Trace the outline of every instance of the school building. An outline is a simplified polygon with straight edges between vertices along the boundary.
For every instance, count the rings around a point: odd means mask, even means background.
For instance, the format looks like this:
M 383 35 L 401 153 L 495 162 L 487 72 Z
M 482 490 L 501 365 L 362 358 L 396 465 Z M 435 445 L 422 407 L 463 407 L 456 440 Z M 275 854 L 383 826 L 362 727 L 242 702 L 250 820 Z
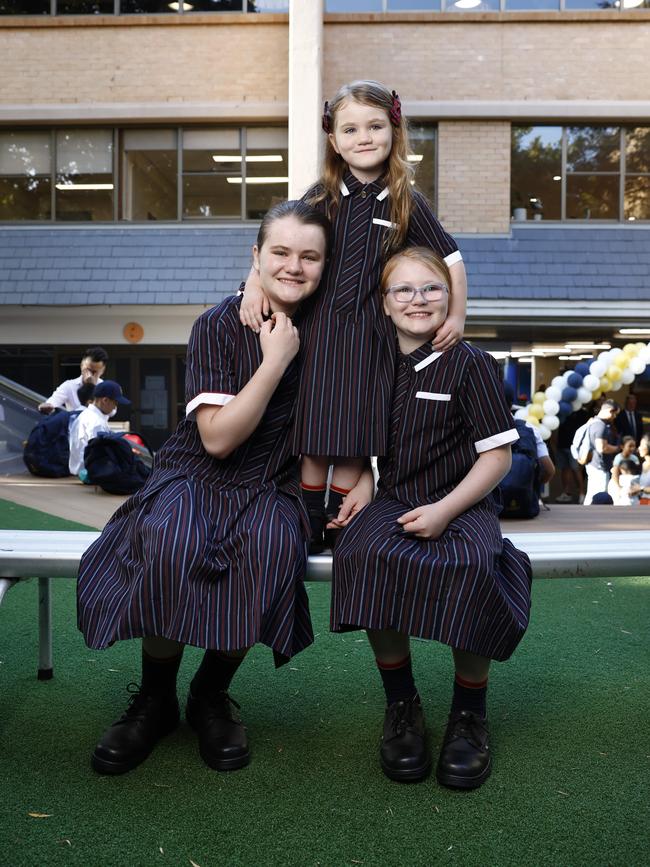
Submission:
M 133 401 L 131 424 L 158 447 L 183 413 L 184 347 L 195 316 L 235 290 L 248 269 L 259 217 L 276 199 L 301 193 L 318 174 L 322 101 L 348 80 L 374 77 L 398 92 L 411 123 L 417 179 L 445 227 L 456 235 L 467 266 L 469 282 L 467 338 L 504 358 L 527 394 L 581 356 L 650 336 L 650 0 L 272 0 L 0 0 L 0 372 L 46 395 L 61 380 L 75 374 L 83 347 L 99 342 L 111 353 L 110 371 Z M 650 380 L 641 374 L 634 385 L 643 409 L 650 410 Z

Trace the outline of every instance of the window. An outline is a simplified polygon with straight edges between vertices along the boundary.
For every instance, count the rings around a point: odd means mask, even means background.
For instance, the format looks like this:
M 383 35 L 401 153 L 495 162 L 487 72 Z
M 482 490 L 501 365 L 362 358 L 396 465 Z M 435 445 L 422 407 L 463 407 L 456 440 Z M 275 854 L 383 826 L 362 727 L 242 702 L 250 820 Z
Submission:
M 436 197 L 436 129 L 434 125 L 415 122 L 410 122 L 409 131 L 412 154 L 409 159 L 414 164 L 415 172 L 415 182 L 419 190 L 426 195 L 431 203 L 435 203 Z
M 516 219 L 633 221 L 650 219 L 650 127 L 621 128 L 617 126 L 595 125 L 559 127 L 544 126 L 512 128 L 511 201 L 513 213 Z
M 51 136 L 49 132 L 8 132 L 0 131 L 0 220 L 46 220 L 51 218 L 52 210 L 51 160 Z
M 122 213 L 123 219 L 132 221 L 171 220 L 177 219 L 178 203 L 178 133 L 176 129 L 140 130 L 125 130 L 122 139 L 122 164 L 123 192 Z
M 75 221 L 104 221 L 113 220 L 113 130 L 57 130 L 56 138 L 56 219 Z

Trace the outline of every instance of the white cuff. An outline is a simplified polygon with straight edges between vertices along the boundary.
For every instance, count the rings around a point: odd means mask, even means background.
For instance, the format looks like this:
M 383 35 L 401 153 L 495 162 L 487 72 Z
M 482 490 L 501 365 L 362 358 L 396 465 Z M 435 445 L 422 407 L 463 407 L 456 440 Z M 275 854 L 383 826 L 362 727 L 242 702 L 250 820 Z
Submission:
M 201 393 L 190 401 L 186 407 L 186 418 L 189 420 L 194 420 L 194 411 L 202 404 L 221 406 L 230 402 L 234 397 L 234 395 L 219 393 Z
M 481 453 L 515 441 L 519 439 L 519 435 L 515 427 L 509 430 L 490 436 L 474 443 L 477 453 Z
M 452 253 L 445 257 L 444 256 L 444 261 L 449 268 L 456 263 L 462 261 L 463 259 L 462 255 L 458 249 Z

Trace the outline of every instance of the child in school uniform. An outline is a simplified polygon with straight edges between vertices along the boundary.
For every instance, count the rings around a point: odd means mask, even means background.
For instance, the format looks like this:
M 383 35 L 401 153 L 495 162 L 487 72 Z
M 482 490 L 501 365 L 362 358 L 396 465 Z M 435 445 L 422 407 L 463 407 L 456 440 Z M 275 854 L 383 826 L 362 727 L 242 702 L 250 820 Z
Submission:
M 157 454 L 154 469 L 145 486 L 115 513 L 99 538 L 82 557 L 78 583 L 78 623 L 88 645 L 99 650 L 123 639 L 142 638 L 142 676 L 127 711 L 104 734 L 92 754 L 92 767 L 101 774 L 120 774 L 140 765 L 160 738 L 179 725 L 176 679 L 185 643 L 206 649 L 192 682 L 186 710 L 187 721 L 198 732 L 200 756 L 215 770 L 233 770 L 248 764 L 250 753 L 246 732 L 227 690 L 247 650 L 258 641 L 270 646 L 278 666 L 313 642 L 304 578 L 307 554 L 308 520 L 300 493 L 297 462 L 290 452 L 290 436 L 298 384 L 297 359 L 299 340 L 296 326 L 301 302 L 316 291 L 325 262 L 330 228 L 326 216 L 302 202 L 283 202 L 271 209 L 263 219 L 254 251 L 254 263 L 273 313 L 256 335 L 239 321 L 240 296 L 233 296 L 203 314 L 194 324 L 188 347 L 186 382 L 187 416 Z
M 301 379 L 294 437 L 294 450 L 302 455 L 301 474 L 303 493 L 312 523 L 312 553 L 322 550 L 324 541 L 326 481 L 330 464 L 333 469 L 326 514 L 336 516 L 342 501 L 371 456 L 385 454 L 387 423 L 392 391 L 393 345 L 389 340 L 377 290 L 382 264 L 391 253 L 404 246 L 426 245 L 444 257 L 452 276 L 449 316 L 434 338 L 436 350 L 448 349 L 463 336 L 467 290 L 464 266 L 456 243 L 435 218 L 425 197 L 411 186 L 412 166 L 409 162 L 408 129 L 397 94 L 375 81 L 358 81 L 342 86 L 331 102 L 325 104 L 323 126 L 327 139 L 322 179 L 302 197 L 331 217 L 335 240 L 321 290 L 313 300 L 302 333 Z M 247 282 L 241 312 L 243 323 L 258 329 L 266 303 L 253 273 Z
M 383 308 L 397 342 L 395 376 L 386 455 L 379 460 L 378 496 L 347 525 L 335 549 L 331 621 L 333 631 L 366 629 L 382 679 L 387 703 L 380 752 L 380 764 L 388 777 L 402 782 L 424 779 L 431 768 L 422 707 L 411 667 L 409 636 L 436 640 L 453 648 L 455 679 L 451 710 L 437 768 L 437 781 L 449 787 L 474 788 L 485 782 L 491 770 L 486 707 L 487 679 L 491 660 L 508 660 L 527 628 L 530 603 L 531 568 L 527 555 L 502 538 L 492 491 L 510 468 L 510 443 L 518 438 L 499 378 L 496 362 L 487 354 L 462 341 L 443 352 L 432 350 L 431 341 L 447 315 L 450 274 L 443 260 L 427 248 L 410 248 L 388 260 L 380 282 Z

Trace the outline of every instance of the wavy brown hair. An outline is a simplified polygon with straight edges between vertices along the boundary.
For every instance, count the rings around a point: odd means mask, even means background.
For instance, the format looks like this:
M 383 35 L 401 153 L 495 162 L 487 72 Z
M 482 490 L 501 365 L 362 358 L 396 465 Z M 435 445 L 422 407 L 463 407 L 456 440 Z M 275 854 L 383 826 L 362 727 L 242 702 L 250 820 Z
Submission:
M 393 140 L 385 171 L 386 180 L 390 195 L 390 217 L 395 226 L 387 235 L 384 251 L 385 255 L 389 255 L 404 245 L 407 236 L 409 222 L 413 207 L 412 184 L 413 169 L 407 158 L 409 153 L 408 125 L 403 115 L 398 125 L 391 124 Z M 351 101 L 381 109 L 389 117 L 393 102 L 392 94 L 384 85 L 372 80 L 359 80 L 342 86 L 329 103 L 332 133 L 336 128 L 337 114 L 344 103 Z M 325 200 L 328 205 L 328 215 L 332 217 L 338 206 L 341 194 L 340 187 L 347 165 L 340 155 L 336 152 L 328 137 L 320 183 L 321 187 L 308 200 L 312 205 Z
M 451 286 L 451 276 L 449 268 L 443 258 L 429 248 L 421 247 L 408 247 L 392 255 L 383 268 L 380 280 L 380 289 L 382 294 L 385 294 L 388 288 L 392 274 L 400 260 L 405 259 L 417 262 L 440 274 L 443 277 L 448 290 Z

